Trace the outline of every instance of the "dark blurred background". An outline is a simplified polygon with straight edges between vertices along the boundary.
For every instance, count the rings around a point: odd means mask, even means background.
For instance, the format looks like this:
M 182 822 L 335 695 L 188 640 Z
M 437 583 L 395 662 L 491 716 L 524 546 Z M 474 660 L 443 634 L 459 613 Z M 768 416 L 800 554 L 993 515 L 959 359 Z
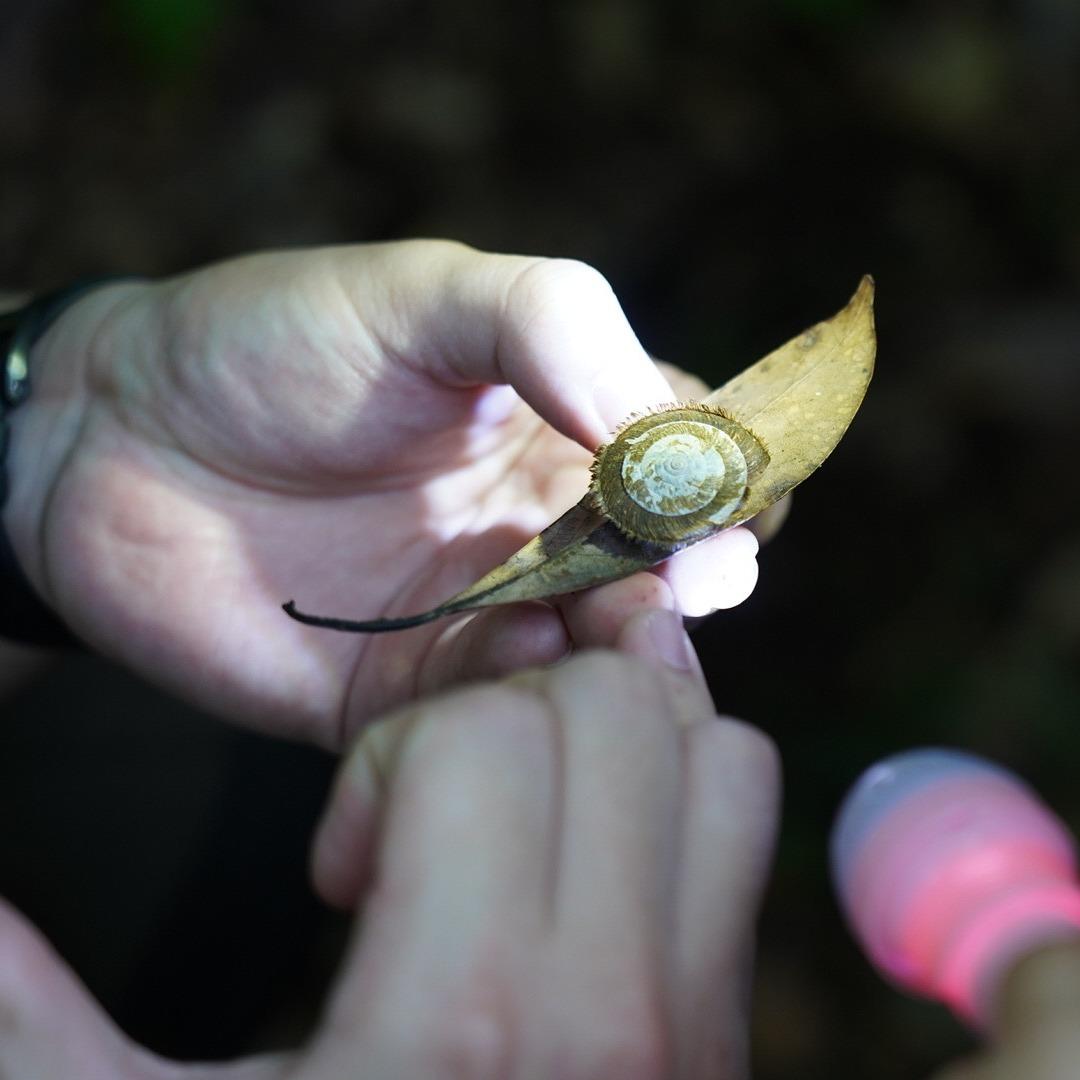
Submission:
M 1075 828 L 1080 825 L 1080 519 L 1075 468 L 1080 457 L 1080 6 L 1073 0 L 884 3 L 879 0 L 583 0 L 507 3 L 490 0 L 119 0 L 6 2 L 0 8 L 0 285 L 37 290 L 95 271 L 165 274 L 253 248 L 427 235 L 453 237 L 487 249 L 581 257 L 609 276 L 648 349 L 717 382 L 843 304 L 864 271 L 878 278 L 879 368 L 865 406 L 836 455 L 799 496 L 785 531 L 761 556 L 762 581 L 750 602 L 703 625 L 695 635 L 719 706 L 772 732 L 786 761 L 787 794 L 778 862 L 763 921 L 755 1016 L 756 1079 L 918 1078 L 971 1043 L 941 1009 L 904 998 L 877 981 L 846 935 L 828 889 L 825 840 L 839 798 L 861 770 L 886 752 L 926 743 L 959 745 L 996 757 L 1029 777 Z M 76 658 L 17 698 L 0 729 L 0 889 L 38 920 L 126 1029 L 162 1052 L 207 1057 L 289 1042 L 310 1022 L 340 947 L 342 926 L 307 895 L 305 842 L 333 764 L 316 752 L 229 731 L 88 658 Z

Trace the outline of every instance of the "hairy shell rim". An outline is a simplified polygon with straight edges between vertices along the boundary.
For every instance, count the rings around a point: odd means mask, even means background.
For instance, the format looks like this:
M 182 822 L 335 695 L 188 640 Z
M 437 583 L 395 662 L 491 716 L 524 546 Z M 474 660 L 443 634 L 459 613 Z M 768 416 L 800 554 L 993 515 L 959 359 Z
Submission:
M 723 523 L 744 503 L 752 483 L 769 462 L 769 454 L 761 440 L 722 408 L 703 402 L 688 401 L 653 408 L 633 415 L 621 424 L 611 439 L 597 449 L 591 467 L 591 480 L 588 498 L 591 506 L 611 522 L 625 535 L 633 540 L 680 546 L 720 531 L 727 526 Z M 639 505 L 626 489 L 623 478 L 623 462 L 630 449 L 625 443 L 628 435 L 637 428 L 642 428 L 641 438 L 649 432 L 648 422 L 654 419 L 664 425 L 684 424 L 687 430 L 704 425 L 713 427 L 726 436 L 717 452 L 724 453 L 723 447 L 730 447 L 730 453 L 740 454 L 746 463 L 729 461 L 731 476 L 726 486 L 720 485 L 714 499 L 683 514 L 659 514 Z M 746 483 L 742 484 L 735 479 L 745 469 Z

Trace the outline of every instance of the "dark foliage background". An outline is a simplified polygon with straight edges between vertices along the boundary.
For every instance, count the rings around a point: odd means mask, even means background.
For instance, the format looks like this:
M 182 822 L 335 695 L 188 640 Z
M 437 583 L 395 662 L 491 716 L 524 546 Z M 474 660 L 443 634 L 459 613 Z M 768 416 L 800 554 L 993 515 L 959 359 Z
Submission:
M 758 1080 L 919 1077 L 969 1043 L 948 1016 L 880 985 L 849 942 L 828 891 L 825 857 L 829 821 L 846 786 L 881 754 L 928 742 L 960 745 L 996 757 L 1025 774 L 1079 828 L 1080 511 L 1076 501 L 1080 386 L 1080 8 L 1071 0 L 921 0 L 569 0 L 504 4 L 493 0 L 121 0 L 0 6 L 0 284 L 35 290 L 101 270 L 165 274 L 250 248 L 429 235 L 455 237 L 488 249 L 582 257 L 610 277 L 648 348 L 716 382 L 842 304 L 865 270 L 878 277 L 879 370 L 865 407 L 837 455 L 799 498 L 785 532 L 762 554 L 762 580 L 752 601 L 703 625 L 696 638 L 720 707 L 759 723 L 778 739 L 788 770 L 783 838 L 762 929 L 755 1037 Z M 127 1030 L 162 1051 L 202 1057 L 285 1043 L 304 1028 L 330 973 L 342 928 L 306 895 L 303 853 L 330 766 L 319 754 L 227 731 L 85 657 L 22 694 L 0 730 L 0 781 L 4 795 L 0 888 L 39 920 Z

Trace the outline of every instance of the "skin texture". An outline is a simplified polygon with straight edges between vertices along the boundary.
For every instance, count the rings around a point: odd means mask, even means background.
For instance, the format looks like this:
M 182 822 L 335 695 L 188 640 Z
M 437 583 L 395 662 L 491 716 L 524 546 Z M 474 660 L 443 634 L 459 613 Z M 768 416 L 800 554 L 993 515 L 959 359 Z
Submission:
M 142 1080 L 182 1077 L 318 1080 L 414 1078 L 429 1080 L 681 1080 L 741 1080 L 746 1077 L 747 1008 L 755 912 L 770 856 L 776 817 L 777 761 L 770 741 L 744 724 L 716 717 L 681 624 L 669 611 L 634 614 L 616 638 L 617 651 L 588 651 L 562 664 L 415 703 L 367 727 L 343 765 L 314 847 L 314 875 L 323 893 L 345 906 L 361 901 L 363 932 L 354 936 L 317 1033 L 299 1052 L 217 1066 L 180 1067 L 132 1046 L 109 1022 L 30 925 L 9 909 L 0 913 L 0 1077 Z
M 165 282 L 102 287 L 67 311 L 33 352 L 34 395 L 14 415 L 5 526 L 35 587 L 91 646 L 224 717 L 342 750 L 353 743 L 314 845 L 313 880 L 327 900 L 365 912 L 316 1036 L 298 1052 L 223 1065 L 179 1067 L 133 1046 L 109 1021 L 37 931 L 0 900 L 0 1078 L 307 1080 L 426 1078 L 545 1080 L 738 1080 L 746 1075 L 746 1003 L 756 906 L 772 843 L 778 786 L 775 751 L 758 732 L 715 716 L 678 618 L 740 603 L 756 581 L 756 536 L 739 528 L 696 547 L 664 567 L 549 606 L 522 604 L 378 639 L 336 635 L 293 624 L 278 608 L 290 596 L 306 609 L 366 618 L 425 610 L 474 580 L 582 496 L 592 449 L 632 411 L 706 394 L 699 382 L 649 360 L 601 276 L 578 262 L 484 255 L 457 244 L 425 242 L 248 256 Z M 1000 1041 L 983 1057 L 940 1074 L 940 1080 L 1058 1080 L 1076 1073 L 1080 958 L 1074 949 L 1032 962 L 1013 977 Z M 22 649 L 0 652 L 8 682 L 38 662 Z M 756 523 L 766 536 L 784 519 L 785 502 Z
M 279 612 L 288 597 L 307 610 L 369 618 L 425 610 L 477 578 L 582 496 L 592 449 L 630 412 L 706 391 L 700 383 L 671 371 L 674 388 L 640 347 L 604 278 L 581 263 L 482 254 L 452 242 L 417 242 L 250 256 L 157 284 L 126 283 L 100 289 L 68 311 L 34 351 L 34 394 L 14 415 L 12 470 L 15 486 L 4 517 L 20 558 L 37 589 L 92 646 L 212 711 L 270 732 L 307 738 L 336 749 L 367 719 L 441 687 L 553 661 L 583 643 L 574 635 L 580 601 L 499 609 L 394 635 L 361 638 L 302 627 Z M 690 551 L 638 584 L 639 608 L 663 603 L 694 616 L 744 600 L 756 580 L 756 538 L 738 528 Z
M 706 392 L 700 384 L 647 358 L 602 277 L 578 263 L 484 255 L 455 244 L 425 242 L 250 256 L 161 283 L 102 287 L 67 311 L 33 351 L 34 394 L 14 415 L 5 524 L 34 587 L 91 646 L 227 719 L 349 752 L 313 848 L 313 881 L 326 900 L 364 911 L 316 1035 L 298 1051 L 223 1065 L 177 1066 L 130 1044 L 26 919 L 0 901 L 0 1078 L 305 1080 L 679 1078 L 739 1080 L 746 1075 L 746 1012 L 754 917 L 776 827 L 777 763 L 771 743 L 744 724 L 717 719 L 680 618 L 741 602 L 755 583 L 757 538 L 737 528 L 664 567 L 549 605 L 518 605 L 379 639 L 340 635 L 296 625 L 278 607 L 290 595 L 309 609 L 377 617 L 425 609 L 474 579 L 582 496 L 592 449 L 629 412 Z

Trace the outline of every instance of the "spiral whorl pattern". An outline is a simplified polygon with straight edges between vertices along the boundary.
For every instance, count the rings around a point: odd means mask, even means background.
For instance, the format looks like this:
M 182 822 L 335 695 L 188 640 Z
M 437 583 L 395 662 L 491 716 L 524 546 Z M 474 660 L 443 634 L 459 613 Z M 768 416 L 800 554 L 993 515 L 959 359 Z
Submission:
M 708 405 L 690 404 L 670 408 L 635 419 L 619 431 L 612 442 L 600 448 L 593 466 L 593 496 L 601 511 L 626 535 L 644 541 L 678 544 L 717 531 L 744 501 L 750 478 L 761 470 L 768 456 L 757 439 L 734 420 Z

